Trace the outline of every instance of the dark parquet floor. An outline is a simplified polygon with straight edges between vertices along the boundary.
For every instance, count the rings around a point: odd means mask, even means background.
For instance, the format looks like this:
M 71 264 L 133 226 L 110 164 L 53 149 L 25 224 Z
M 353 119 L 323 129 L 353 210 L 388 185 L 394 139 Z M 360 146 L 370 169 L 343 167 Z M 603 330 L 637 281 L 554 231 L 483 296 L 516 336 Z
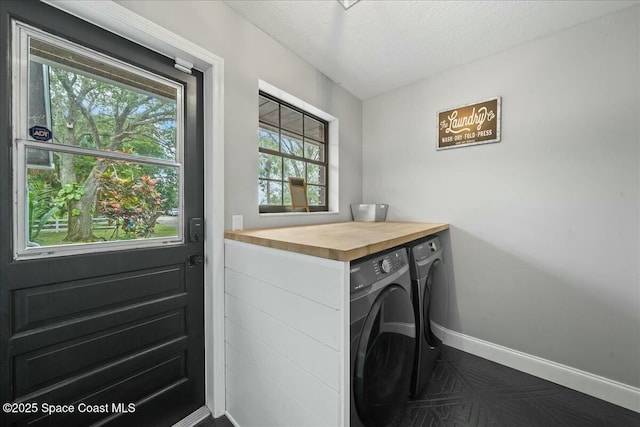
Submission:
M 444 345 L 432 375 L 422 395 L 410 402 L 399 427 L 611 427 L 640 427 L 640 414 L 584 394 Z M 214 420 L 210 418 L 200 423 L 196 427 L 234 427 L 225 416 Z
M 193 427 L 234 427 L 234 425 L 228 420 L 226 416 L 223 416 L 219 418 L 213 419 L 210 415 L 208 418 L 198 423 Z
M 400 423 L 401 427 L 620 427 L 640 427 L 640 414 L 550 382 L 444 345 L 432 375 L 422 395 L 410 402 L 404 417 Z

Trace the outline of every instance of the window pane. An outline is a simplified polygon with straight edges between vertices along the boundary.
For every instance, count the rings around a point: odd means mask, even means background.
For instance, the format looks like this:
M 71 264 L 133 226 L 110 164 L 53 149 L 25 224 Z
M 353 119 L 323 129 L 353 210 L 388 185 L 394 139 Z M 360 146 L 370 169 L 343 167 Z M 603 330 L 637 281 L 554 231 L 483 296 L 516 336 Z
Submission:
M 29 108 L 28 125 L 30 129 L 33 126 L 50 126 L 50 115 L 49 106 L 50 102 L 49 97 L 48 66 L 32 61 L 29 63 L 29 90 L 28 99 Z
M 28 125 L 29 129 L 36 129 L 33 127 L 44 127 L 50 130 L 51 126 L 50 104 L 49 95 L 48 67 L 44 65 L 33 62 L 31 62 L 29 66 L 30 71 L 29 76 Z M 29 148 L 27 150 L 28 164 L 32 167 L 36 167 L 42 169 L 54 169 L 53 160 L 48 151 Z M 31 139 L 35 138 L 31 135 Z
M 103 61 L 98 57 L 88 56 L 30 37 L 29 63 L 30 67 L 30 83 L 41 78 L 41 84 L 30 85 L 29 104 L 29 114 L 32 125 L 45 127 L 53 133 L 50 142 L 98 150 L 115 151 L 169 160 L 176 160 L 176 133 L 178 87 L 148 77 L 140 73 L 125 70 Z
M 261 96 L 259 98 L 259 121 L 271 124 L 275 126 L 279 126 L 279 107 L 278 103 L 272 101 L 265 97 Z
M 314 142 L 306 139 L 304 143 L 304 157 L 308 159 L 324 162 L 324 144 Z
M 282 205 L 282 197 L 283 187 L 282 182 L 278 181 L 268 181 L 268 205 Z
M 310 193 L 313 198 L 312 205 L 321 206 L 326 210 L 327 174 L 327 152 L 326 137 L 327 123 L 312 117 L 294 107 L 290 107 L 280 101 L 260 92 L 259 96 L 260 118 L 258 126 L 259 170 L 258 197 L 262 212 L 277 212 L 286 211 L 291 205 L 291 197 L 288 181 L 290 177 L 304 178 L 307 183 L 311 185 Z M 276 125 L 275 114 L 278 113 L 279 126 Z M 267 124 L 269 113 L 273 123 Z M 264 205 L 269 205 L 268 210 Z
M 304 136 L 321 142 L 325 142 L 325 126 L 323 123 L 316 120 L 310 117 L 306 116 L 304 118 L 304 125 L 305 127 L 304 132 Z
M 279 144 L 279 138 L 278 129 L 270 126 L 265 125 L 261 125 L 258 130 L 259 146 L 265 148 L 276 151 L 280 151 Z
M 300 161 L 284 158 L 284 179 L 288 179 L 290 177 L 294 177 L 305 178 L 305 161 Z
M 307 185 L 308 202 L 310 206 L 322 206 L 326 205 L 326 187 L 322 187 L 313 185 Z
M 282 132 L 282 152 L 300 157 L 303 157 L 303 144 L 301 138 L 289 132 Z
M 259 179 L 259 186 L 258 201 L 259 205 L 266 205 L 268 199 L 267 195 L 268 191 L 268 181 L 261 179 Z
M 271 179 L 282 180 L 282 157 L 276 155 L 272 155 L 263 153 L 259 153 L 259 178 L 267 178 Z
M 310 163 L 307 163 L 307 183 L 310 184 L 322 184 L 322 185 L 326 184 L 326 167 Z
M 283 105 L 281 107 L 281 128 L 289 130 L 301 135 L 303 134 L 303 115 L 299 112 Z
M 151 165 L 127 161 L 128 162 L 57 152 L 52 152 L 56 170 L 44 170 L 27 168 L 28 195 L 25 208 L 28 214 L 27 235 L 28 246 L 51 246 L 78 243 L 106 242 L 161 237 L 177 237 L 179 224 L 177 208 L 179 201 L 179 171 L 177 167 Z M 63 166 L 69 167 L 76 179 L 70 181 L 68 176 L 58 176 L 56 171 Z M 164 216 L 168 212 L 175 210 L 176 216 Z
M 291 206 L 292 205 L 290 189 L 288 182 L 283 184 L 283 205 L 287 206 Z

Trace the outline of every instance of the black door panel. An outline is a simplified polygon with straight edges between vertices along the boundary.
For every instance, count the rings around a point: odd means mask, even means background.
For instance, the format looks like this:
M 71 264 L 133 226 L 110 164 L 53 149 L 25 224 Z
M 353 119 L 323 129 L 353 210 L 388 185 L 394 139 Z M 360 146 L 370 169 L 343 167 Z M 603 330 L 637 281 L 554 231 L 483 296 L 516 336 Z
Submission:
M 181 265 L 177 265 L 111 275 L 100 278 L 87 279 L 19 289 L 13 293 L 16 322 L 14 326 L 15 332 L 42 327 L 47 327 L 52 323 L 71 321 L 80 316 L 91 316 L 96 312 L 100 312 L 116 310 L 126 304 L 141 303 L 150 299 L 184 293 L 184 272 Z

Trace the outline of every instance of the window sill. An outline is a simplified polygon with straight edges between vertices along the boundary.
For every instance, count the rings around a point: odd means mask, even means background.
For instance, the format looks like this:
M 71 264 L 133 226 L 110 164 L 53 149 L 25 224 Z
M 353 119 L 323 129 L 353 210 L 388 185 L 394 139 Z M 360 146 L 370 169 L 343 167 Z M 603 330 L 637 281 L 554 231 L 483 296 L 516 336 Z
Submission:
M 322 211 L 318 212 L 288 212 L 266 213 L 259 213 L 259 217 L 268 217 L 289 216 L 304 216 L 327 215 L 336 215 L 340 213 L 337 211 Z

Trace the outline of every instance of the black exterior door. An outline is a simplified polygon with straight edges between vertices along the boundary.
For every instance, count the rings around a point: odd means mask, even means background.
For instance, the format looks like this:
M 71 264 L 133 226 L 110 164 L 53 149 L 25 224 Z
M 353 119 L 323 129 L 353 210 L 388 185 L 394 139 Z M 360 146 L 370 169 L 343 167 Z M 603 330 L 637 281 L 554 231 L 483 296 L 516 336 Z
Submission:
M 403 288 L 397 285 L 389 285 L 380 294 L 374 303 L 362 329 L 355 360 L 353 384 L 355 405 L 361 420 L 368 426 L 384 427 L 396 425 L 401 419 L 408 397 L 415 352 L 416 339 L 415 334 L 415 318 L 410 296 Z
M 203 158 L 202 75 L 195 71 L 190 76 L 173 68 L 173 61 L 43 4 L 29 1 L 4 1 L 0 3 L 1 62 L 0 83 L 0 403 L 0 425 L 154 425 L 170 425 L 204 405 L 203 206 Z M 28 64 L 19 57 L 22 42 L 17 40 L 16 23 L 24 27 Z M 24 85 L 25 101 L 20 99 L 20 85 Z M 19 80 L 23 68 L 29 80 Z

